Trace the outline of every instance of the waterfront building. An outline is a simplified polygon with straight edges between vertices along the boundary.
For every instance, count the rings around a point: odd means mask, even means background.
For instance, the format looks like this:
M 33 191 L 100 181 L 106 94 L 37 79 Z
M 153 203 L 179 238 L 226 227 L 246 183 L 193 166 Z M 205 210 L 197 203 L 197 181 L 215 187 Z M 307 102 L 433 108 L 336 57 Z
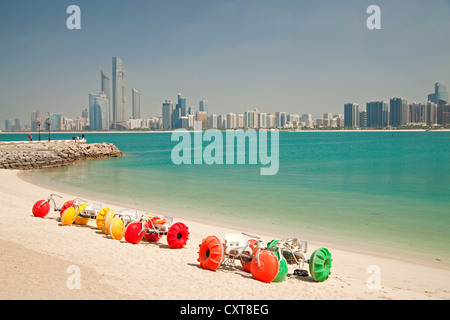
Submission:
M 225 114 L 222 114 L 218 116 L 218 123 L 217 125 L 219 129 L 227 129 L 227 118 Z
M 238 114 L 237 117 L 237 122 L 236 127 L 239 128 L 244 128 L 244 114 Z
M 427 125 L 432 126 L 437 124 L 437 105 L 434 103 L 429 101 L 426 106 L 427 110 Z
M 171 130 L 174 128 L 173 125 L 173 116 L 174 104 L 170 101 L 166 100 L 162 105 L 162 129 L 165 130 Z
M 408 102 L 406 99 L 400 98 L 393 98 L 391 99 L 390 100 L 390 125 L 395 127 L 406 126 L 408 123 L 408 119 L 409 119 L 408 115 L 409 113 Z
M 194 128 L 194 125 L 196 118 L 195 114 L 188 114 L 188 127 L 190 128 Z
M 113 83 L 112 87 L 113 103 L 113 128 L 127 127 L 120 123 L 126 122 L 127 118 L 126 113 L 126 85 L 125 68 L 122 60 L 118 57 L 112 57 Z
M 183 117 L 187 115 L 186 108 L 186 99 L 181 97 L 181 93 L 178 93 L 178 101 L 174 110 L 173 111 L 173 129 L 182 128 L 181 117 Z
M 37 110 L 32 110 L 31 115 L 31 130 L 34 131 L 38 131 L 38 126 L 37 121 L 40 120 L 41 116 L 40 115 L 40 111 L 39 109 Z
M 101 71 L 101 90 L 105 93 L 107 100 L 108 98 L 109 109 L 108 113 L 109 113 L 109 125 L 110 127 L 113 121 L 113 104 L 111 92 L 111 83 L 110 79 L 106 73 L 102 69 Z M 86 112 L 87 114 L 87 109 Z
M 199 103 L 199 111 L 205 112 L 208 113 L 208 100 L 200 100 Z
M 449 99 L 449 94 L 446 86 L 440 83 L 435 83 L 435 92 L 431 94 L 428 95 L 428 101 L 433 102 L 436 104 L 446 104 L 450 102 Z
M 186 99 L 181 96 L 181 93 L 178 93 L 178 99 L 177 108 L 180 108 L 181 110 L 181 116 L 186 116 L 187 112 L 186 111 Z
M 268 114 L 267 117 L 267 122 L 268 128 L 275 128 L 276 124 L 276 115 L 274 114 Z
M 367 111 L 363 110 L 359 111 L 359 127 L 364 128 L 368 127 L 367 126 Z
M 139 119 L 141 118 L 140 111 L 140 90 L 133 88 L 132 91 L 132 118 L 135 119 Z
M 389 103 L 386 101 L 375 101 L 366 103 L 367 121 L 367 127 L 374 128 L 381 127 L 385 127 L 389 126 Z
M 202 123 L 202 129 L 206 129 L 207 128 L 206 123 L 207 119 L 207 115 L 206 112 L 202 111 L 198 111 L 196 114 L 196 121 L 197 121 Z M 194 126 L 195 128 L 195 123 Z
M 450 104 L 446 104 L 442 106 L 442 125 L 449 125 L 450 123 Z
M 261 112 L 259 115 L 259 128 L 263 128 L 263 129 L 268 127 L 267 122 L 267 113 L 265 113 Z
M 310 128 L 313 128 L 314 126 L 314 122 L 311 114 L 302 114 L 300 120 L 302 124 L 302 126 Z M 271 127 L 270 124 L 269 127 Z
M 104 91 L 92 93 L 89 94 L 89 108 L 90 130 L 109 130 L 109 102 Z M 52 121 L 55 122 L 55 120 Z
M 13 125 L 12 124 L 12 120 L 10 119 L 6 119 L 5 122 L 5 131 L 9 131 L 13 130 L 11 129 Z
M 410 102 L 408 108 L 409 106 L 409 115 L 408 113 L 409 120 L 408 124 L 420 124 L 424 125 L 428 123 L 427 116 L 427 104 L 426 104 L 422 102 Z
M 227 123 L 227 127 L 228 129 L 232 129 L 236 128 L 236 115 L 234 113 L 230 112 L 229 114 L 228 112 L 226 119 Z
M 359 104 L 353 103 L 347 103 L 345 104 L 344 105 L 344 126 L 346 127 L 350 127 L 354 128 L 359 127 Z
M 207 128 L 210 129 L 217 129 L 217 114 L 212 114 L 208 116 L 207 117 Z
M 250 110 L 251 111 L 246 111 L 244 114 L 244 128 L 255 128 L 255 112 Z

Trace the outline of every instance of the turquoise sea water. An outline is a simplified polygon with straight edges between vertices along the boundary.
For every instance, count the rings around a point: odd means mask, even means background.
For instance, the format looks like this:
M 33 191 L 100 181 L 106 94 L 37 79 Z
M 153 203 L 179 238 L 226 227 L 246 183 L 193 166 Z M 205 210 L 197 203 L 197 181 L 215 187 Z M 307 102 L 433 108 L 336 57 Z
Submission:
M 372 248 L 450 264 L 450 132 L 313 132 L 280 132 L 279 171 L 275 176 L 260 176 L 261 165 L 174 165 L 171 160 L 171 150 L 178 142 L 171 142 L 171 133 L 86 133 L 87 142 L 112 142 L 127 156 L 119 158 L 85 161 L 73 166 L 24 172 L 26 178 L 52 187 L 92 195 L 141 208 L 148 208 L 147 212 L 169 212 L 178 217 L 191 217 L 203 220 L 226 222 L 244 231 L 250 228 L 263 229 L 325 243 L 350 244 L 361 249 Z M 25 140 L 27 135 L 0 134 L 0 140 Z M 53 134 L 52 139 L 70 139 L 73 134 Z

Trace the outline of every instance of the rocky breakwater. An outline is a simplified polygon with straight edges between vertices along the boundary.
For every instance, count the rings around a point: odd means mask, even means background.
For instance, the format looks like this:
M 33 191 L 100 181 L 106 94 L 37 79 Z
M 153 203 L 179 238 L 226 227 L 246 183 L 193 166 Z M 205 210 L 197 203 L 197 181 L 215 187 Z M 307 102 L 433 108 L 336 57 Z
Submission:
M 34 169 L 56 167 L 70 165 L 79 160 L 105 158 L 123 156 L 122 152 L 113 144 L 109 143 L 93 143 L 89 144 L 85 143 L 65 142 L 37 142 L 26 144 L 14 144 L 0 145 L 0 169 Z

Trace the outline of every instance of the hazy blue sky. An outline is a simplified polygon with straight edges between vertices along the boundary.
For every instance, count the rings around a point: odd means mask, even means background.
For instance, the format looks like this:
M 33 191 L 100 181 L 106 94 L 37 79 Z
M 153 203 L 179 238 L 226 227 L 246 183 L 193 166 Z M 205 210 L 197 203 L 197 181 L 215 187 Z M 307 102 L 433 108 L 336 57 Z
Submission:
M 450 0 L 370 0 L 311 1 L 291 0 L 167 0 L 161 1 L 113 0 L 29 1 L 0 0 L 0 128 L 4 126 L 4 119 L 21 118 L 22 123 L 29 123 L 31 109 L 58 112 L 69 117 L 77 117 L 88 104 L 88 93 L 100 90 L 100 69 L 111 76 L 112 56 L 119 56 L 124 62 L 126 70 L 128 115 L 131 111 L 131 88 L 141 89 L 141 113 L 142 117 L 161 116 L 161 103 L 166 99 L 175 101 L 178 91 L 185 96 L 188 104 L 197 107 L 200 99 L 209 99 L 210 111 L 215 113 L 242 112 L 256 107 L 265 112 L 285 111 L 299 114 L 311 112 L 315 118 L 325 112 L 342 113 L 344 102 L 357 102 L 365 108 L 365 101 L 384 100 L 398 96 L 414 101 L 424 101 L 433 90 L 435 81 L 450 86 Z M 368 30 L 366 8 L 373 3 L 381 7 L 381 30 Z M 81 7 L 81 30 L 68 30 L 66 9 L 71 3 Z

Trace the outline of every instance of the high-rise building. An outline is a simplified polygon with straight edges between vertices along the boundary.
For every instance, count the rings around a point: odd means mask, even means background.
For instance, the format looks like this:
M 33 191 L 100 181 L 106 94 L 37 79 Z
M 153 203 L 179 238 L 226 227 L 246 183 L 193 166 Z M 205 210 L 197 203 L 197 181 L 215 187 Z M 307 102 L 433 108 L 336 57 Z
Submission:
M 442 106 L 442 125 L 449 125 L 450 123 L 450 104 L 446 104 Z
M 267 122 L 267 113 L 262 113 L 264 112 L 260 113 L 259 118 L 259 127 L 262 128 L 266 128 L 268 127 Z
M 181 122 L 181 117 L 183 117 L 187 115 L 186 108 L 186 99 L 181 97 L 181 93 L 178 93 L 178 101 L 175 108 L 173 112 L 173 127 L 174 129 L 181 128 L 182 123 Z
M 428 122 L 427 117 L 427 104 L 426 104 L 422 102 L 410 102 L 408 106 L 408 123 L 415 124 L 425 124 Z
M 196 121 L 201 121 L 202 123 L 202 128 L 204 129 L 208 128 L 206 127 L 207 123 L 207 116 L 206 112 L 202 111 L 198 111 L 196 114 Z
M 38 131 L 38 120 L 40 120 L 40 111 L 39 109 L 37 110 L 32 110 L 31 115 L 31 130 L 34 131 Z
M 312 128 L 314 126 L 314 122 L 311 114 L 302 114 L 300 120 L 306 128 L 307 127 Z
M 89 113 L 88 108 L 86 108 L 82 110 L 82 117 L 86 119 L 90 118 L 89 117 Z M 109 103 L 112 103 L 110 100 Z M 111 108 L 110 109 L 111 111 Z
M 14 126 L 13 130 L 15 131 L 19 131 L 22 130 L 22 126 L 19 118 L 16 118 L 14 122 Z
M 447 87 L 440 83 L 435 83 L 435 92 L 431 94 L 428 95 L 428 101 L 433 102 L 436 104 L 446 104 L 450 102 L 449 99 L 449 94 L 447 88 Z
M 140 90 L 133 88 L 132 91 L 132 118 L 135 119 L 139 119 L 141 118 L 140 111 Z
M 363 110 L 360 110 L 359 113 L 359 127 L 365 128 L 366 126 L 367 128 L 367 111 Z
M 227 129 L 232 129 L 236 128 L 236 115 L 234 113 L 230 112 L 229 114 L 228 112 L 226 119 L 227 125 Z
M 202 111 L 208 113 L 208 100 L 200 100 L 199 103 L 199 111 Z
M 427 110 L 427 125 L 432 126 L 437 124 L 437 105 L 434 103 L 429 101 L 426 106 Z
M 89 93 L 89 108 L 90 130 L 109 130 L 109 102 L 105 94 L 102 90 L 101 92 Z
M 170 101 L 166 100 L 162 105 L 162 126 L 163 130 L 170 130 L 174 128 L 173 125 L 173 118 L 174 104 Z
M 218 120 L 217 114 L 212 114 L 208 116 L 207 117 L 207 128 L 210 129 L 217 129 L 217 118 Z
M 186 100 L 184 97 L 183 99 L 180 92 L 178 95 L 178 99 L 177 108 L 180 108 L 181 110 L 181 116 L 186 116 L 187 112 L 186 111 Z
M 251 111 L 246 111 L 244 114 L 244 128 L 255 128 L 255 111 L 249 110 Z
M 113 57 L 112 59 L 113 81 L 112 85 L 113 103 L 113 127 L 116 128 L 125 127 L 124 123 L 127 119 L 126 112 L 126 83 L 125 70 L 123 62 L 119 57 Z
M 390 125 L 396 127 L 402 126 L 406 126 L 408 124 L 409 116 L 408 118 L 409 112 L 408 102 L 406 99 L 400 98 L 393 98 L 391 99 L 390 100 Z
M 372 128 L 381 127 L 385 127 L 389 126 L 389 103 L 386 101 L 376 101 L 372 102 L 366 102 L 367 122 L 367 127 Z
M 5 122 L 5 131 L 11 131 L 12 129 L 12 120 L 10 119 L 6 119 Z
M 101 71 L 101 89 L 105 94 L 107 99 L 108 99 L 109 108 L 108 112 L 109 116 L 108 122 L 109 120 L 109 125 L 110 127 L 113 122 L 113 102 L 111 92 L 111 83 L 110 79 L 106 73 L 102 70 Z
M 359 104 L 353 103 L 347 103 L 345 104 L 344 105 L 344 126 L 346 127 L 350 127 L 354 128 L 359 127 Z

